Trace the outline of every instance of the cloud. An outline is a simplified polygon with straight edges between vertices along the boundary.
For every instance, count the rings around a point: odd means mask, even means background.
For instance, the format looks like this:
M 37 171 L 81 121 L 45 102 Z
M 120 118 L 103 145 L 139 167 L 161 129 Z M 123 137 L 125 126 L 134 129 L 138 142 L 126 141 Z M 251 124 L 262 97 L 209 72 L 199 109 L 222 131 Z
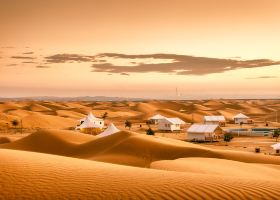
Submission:
M 92 63 L 92 72 L 105 72 L 109 74 L 115 73 L 123 75 L 133 73 L 143 73 L 154 72 L 171 74 L 182 75 L 203 75 L 215 73 L 221 73 L 226 71 L 247 68 L 265 67 L 275 65 L 280 65 L 280 61 L 275 61 L 268 59 L 242 60 L 236 57 L 228 59 L 201 57 L 173 54 L 153 54 L 133 55 L 113 53 L 104 53 L 100 54 L 94 55 L 66 54 L 57 54 L 45 57 L 46 64 L 59 63 L 86 62 Z
M 38 65 L 40 66 L 36 66 L 36 68 L 42 68 L 40 69 L 45 68 L 51 68 L 48 66 Z
M 16 48 L 12 46 L 4 46 L 0 48 L 12 49 L 10 48 Z
M 22 54 L 34 54 L 34 52 L 25 52 Z
M 211 58 L 205 57 L 199 57 L 183 55 L 171 54 L 159 54 L 137 55 L 131 55 L 110 53 L 106 53 L 97 55 L 96 58 L 102 58 L 104 61 L 104 58 L 117 59 L 141 59 L 145 58 L 162 60 L 164 59 L 173 60 L 173 62 L 165 63 L 139 63 L 136 65 L 131 66 L 119 65 L 113 65 L 112 62 L 108 61 L 105 63 L 94 63 L 92 66 L 94 72 L 121 73 L 144 73 L 151 72 L 168 73 L 180 75 L 202 75 L 214 73 L 221 73 L 229 70 L 233 70 L 245 68 L 249 68 L 262 67 L 280 64 L 280 62 L 267 59 L 246 60 L 230 59 Z
M 276 78 L 280 78 L 277 76 L 261 76 L 257 77 L 250 77 L 246 79 L 267 79 Z
M 11 58 L 16 59 L 35 59 L 35 57 L 25 56 L 11 56 Z
M 120 75 L 130 76 L 129 75 L 128 73 L 120 73 Z
M 29 61 L 25 61 L 21 63 L 26 64 L 32 64 L 37 62 Z
M 53 55 L 51 56 L 45 57 L 46 61 L 50 63 L 64 63 L 73 61 L 78 62 L 88 62 L 93 60 L 94 58 L 94 56 L 88 56 L 76 54 L 55 54 L 57 55 Z
M 6 66 L 17 66 L 19 64 L 9 64 Z

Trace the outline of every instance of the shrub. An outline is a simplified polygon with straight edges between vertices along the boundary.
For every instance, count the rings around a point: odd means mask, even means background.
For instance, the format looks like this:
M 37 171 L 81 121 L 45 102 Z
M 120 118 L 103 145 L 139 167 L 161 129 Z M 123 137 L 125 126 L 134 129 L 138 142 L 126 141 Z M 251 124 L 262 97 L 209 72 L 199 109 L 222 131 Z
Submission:
M 150 128 L 146 130 L 146 134 L 149 135 L 154 135 L 156 133 Z
M 132 123 L 130 121 L 126 120 L 125 123 L 125 128 L 128 127 L 129 129 L 129 131 L 132 125 Z
M 273 136 L 275 139 L 276 137 L 276 142 L 277 142 L 280 135 L 280 132 L 277 128 L 275 131 L 274 129 Z
M 230 133 L 225 133 L 224 136 L 224 140 L 225 142 L 229 142 L 233 139 L 233 135 Z

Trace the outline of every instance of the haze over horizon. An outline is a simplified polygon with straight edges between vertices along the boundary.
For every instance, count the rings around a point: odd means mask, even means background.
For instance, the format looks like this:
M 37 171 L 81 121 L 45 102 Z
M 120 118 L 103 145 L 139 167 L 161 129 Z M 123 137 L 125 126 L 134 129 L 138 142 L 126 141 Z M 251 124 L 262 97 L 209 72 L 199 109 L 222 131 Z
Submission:
M 167 0 L 163 1 L 157 0 L 148 1 L 124 0 L 117 1 L 111 0 L 58 0 L 41 1 L 31 0 L 0 0 L 0 21 L 1 25 L 0 48 L 0 96 L 5 97 L 36 96 L 107 96 L 170 99 L 179 98 L 185 99 L 218 98 L 279 98 L 280 94 L 279 82 L 280 78 L 280 20 L 280 1 L 276 0 L 230 0 L 226 2 L 221 0 Z

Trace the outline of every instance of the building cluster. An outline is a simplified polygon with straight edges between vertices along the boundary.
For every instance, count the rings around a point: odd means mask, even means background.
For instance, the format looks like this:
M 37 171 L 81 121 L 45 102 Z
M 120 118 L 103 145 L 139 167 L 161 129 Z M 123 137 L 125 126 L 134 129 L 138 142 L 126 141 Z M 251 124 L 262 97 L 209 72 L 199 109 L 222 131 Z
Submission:
M 203 119 L 203 123 L 193 124 L 187 129 L 187 140 L 194 141 L 212 141 L 217 139 L 221 137 L 223 133 L 222 127 L 226 126 L 226 121 L 225 117 L 221 115 L 216 115 L 218 116 L 204 116 Z M 157 125 L 157 129 L 160 131 L 180 131 L 184 126 L 186 123 L 182 120 L 179 118 L 170 118 L 163 116 L 159 114 L 156 114 L 156 115 L 150 118 L 149 119 L 150 122 Z M 233 117 L 233 122 L 236 124 L 245 124 L 252 123 L 252 119 L 241 113 Z

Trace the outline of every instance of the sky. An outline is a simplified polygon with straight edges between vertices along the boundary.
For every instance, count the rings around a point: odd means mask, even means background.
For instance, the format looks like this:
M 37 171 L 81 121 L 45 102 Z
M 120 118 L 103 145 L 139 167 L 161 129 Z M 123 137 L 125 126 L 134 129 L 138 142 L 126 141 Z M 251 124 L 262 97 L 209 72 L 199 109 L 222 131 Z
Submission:
M 274 0 L 123 0 L 0 0 L 0 22 L 1 26 L 0 43 L 0 97 L 42 96 L 109 96 L 166 99 L 242 98 L 280 98 L 280 11 L 280 0 Z

